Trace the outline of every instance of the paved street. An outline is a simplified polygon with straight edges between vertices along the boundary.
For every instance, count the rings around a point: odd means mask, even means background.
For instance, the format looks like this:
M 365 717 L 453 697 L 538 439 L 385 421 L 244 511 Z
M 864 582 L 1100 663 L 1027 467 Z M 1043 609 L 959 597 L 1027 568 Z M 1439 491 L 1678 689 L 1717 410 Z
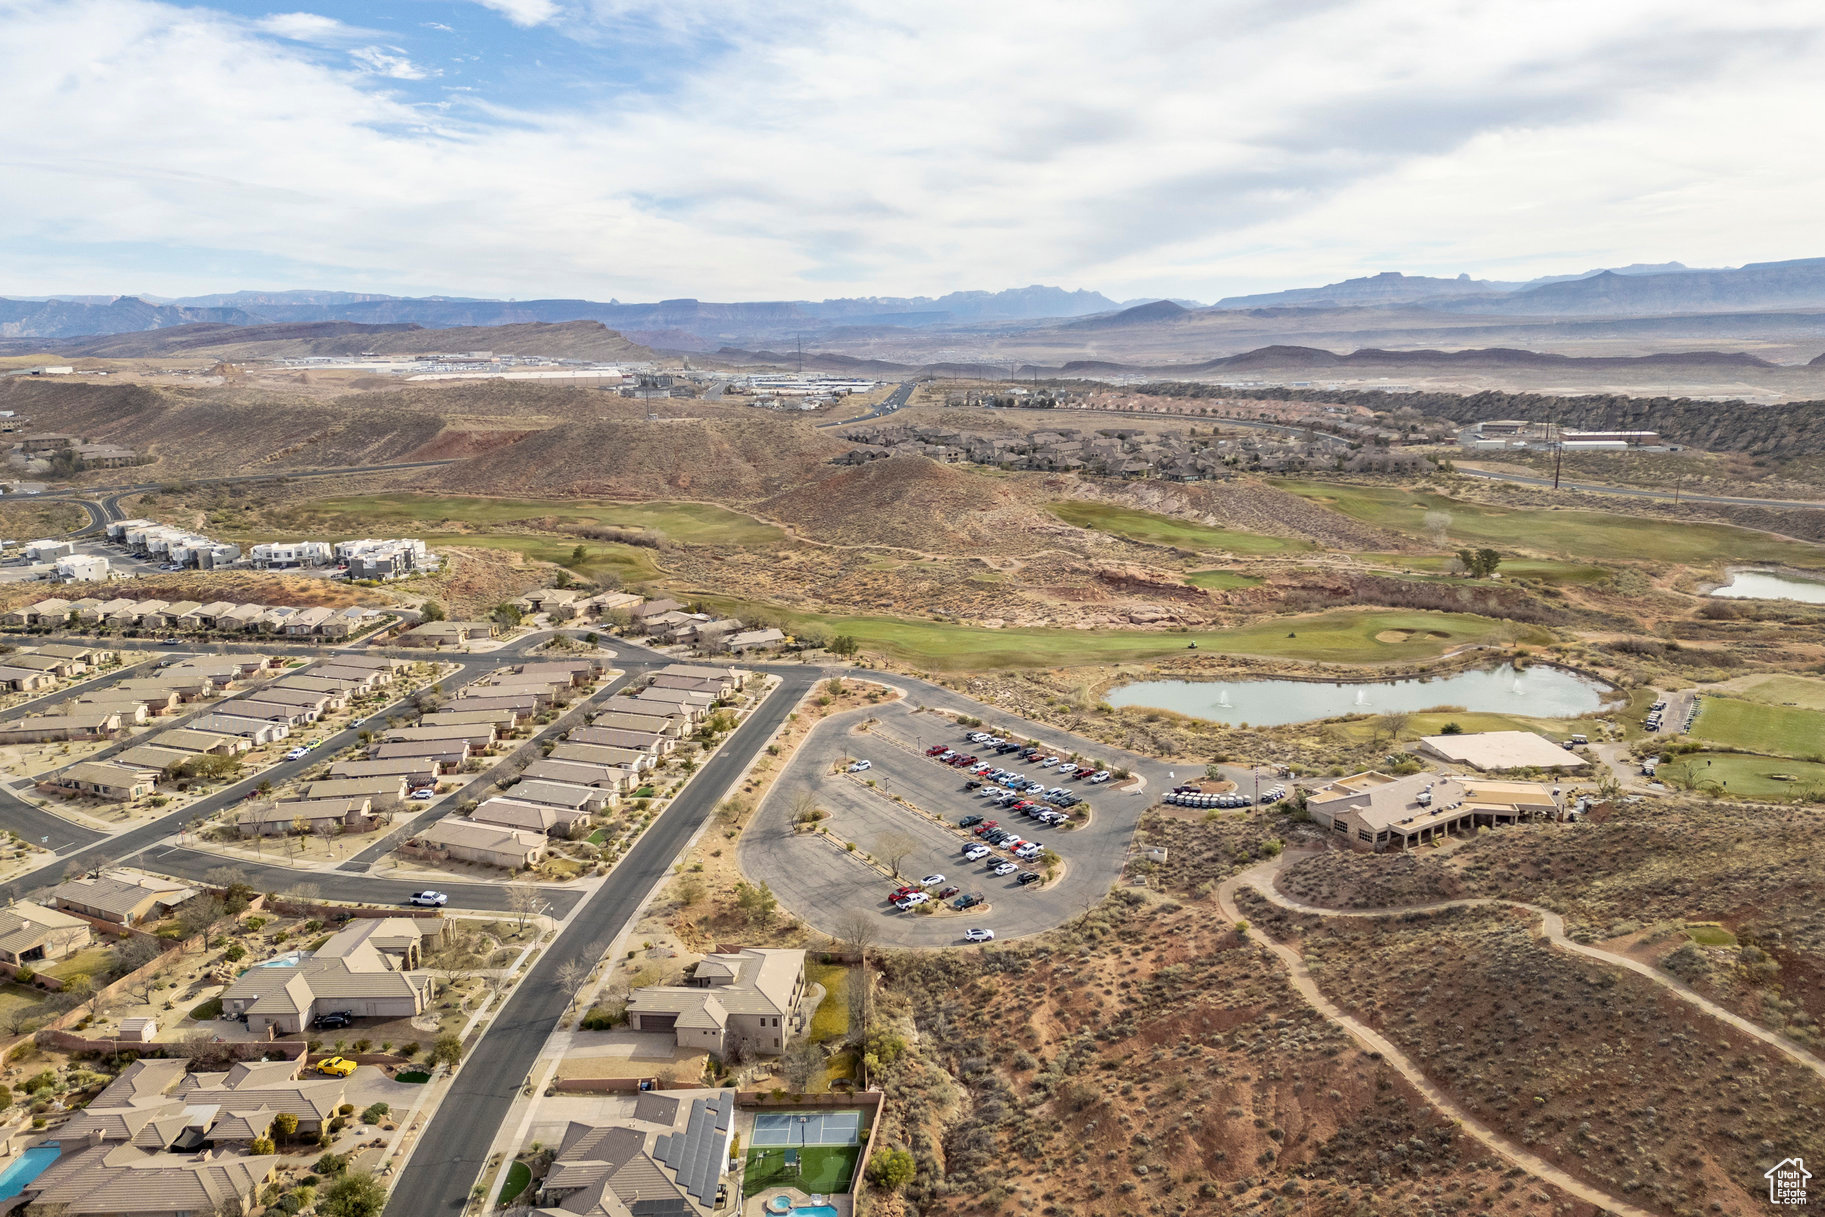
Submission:
M 623 929 L 755 754 L 775 736 L 788 714 L 821 673 L 815 668 L 784 669 L 782 685 L 735 733 L 648 830 L 541 957 L 478 1042 L 420 1140 L 385 1209 L 388 1217 L 444 1217 L 461 1211 L 508 1110 L 569 1000 L 556 978 L 566 960 L 593 967 Z

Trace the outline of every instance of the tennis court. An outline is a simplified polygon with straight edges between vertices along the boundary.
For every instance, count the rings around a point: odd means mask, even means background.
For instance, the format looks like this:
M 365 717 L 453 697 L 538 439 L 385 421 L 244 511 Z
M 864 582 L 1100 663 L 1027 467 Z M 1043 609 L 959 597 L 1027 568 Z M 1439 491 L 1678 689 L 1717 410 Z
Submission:
M 751 1143 L 755 1148 L 782 1147 L 852 1146 L 860 1144 L 861 1112 L 853 1110 L 791 1113 L 765 1112 L 755 1114 Z

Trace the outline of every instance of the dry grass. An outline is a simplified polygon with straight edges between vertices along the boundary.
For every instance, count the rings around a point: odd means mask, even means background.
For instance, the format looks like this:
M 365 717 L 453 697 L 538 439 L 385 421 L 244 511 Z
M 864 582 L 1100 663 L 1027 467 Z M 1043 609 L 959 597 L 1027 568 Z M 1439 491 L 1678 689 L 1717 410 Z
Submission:
M 1302 939 L 1306 959 L 1320 988 L 1400 1045 L 1425 1072 L 1477 1116 L 1572 1173 L 1659 1212 L 1761 1212 L 1761 1172 L 1785 1156 L 1825 1154 L 1817 1077 L 1743 1033 L 1708 1018 L 1641 977 L 1553 949 L 1535 937 L 1525 915 L 1482 907 L 1394 919 L 1283 918 Z

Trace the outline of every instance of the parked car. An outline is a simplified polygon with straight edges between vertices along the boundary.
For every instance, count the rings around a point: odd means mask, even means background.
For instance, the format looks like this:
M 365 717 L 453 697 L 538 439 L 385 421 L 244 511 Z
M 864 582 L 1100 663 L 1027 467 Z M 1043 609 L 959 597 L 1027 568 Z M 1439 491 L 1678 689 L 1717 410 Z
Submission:
M 896 901 L 921 890 L 917 885 L 903 885 L 894 891 L 891 898 Z
M 298 746 L 292 748 L 285 752 L 284 756 L 284 760 L 291 761 L 302 759 L 308 755 L 309 751 L 306 747 Z
M 961 818 L 958 823 L 960 827 L 969 828 L 983 823 L 983 817 L 978 815 L 969 815 Z
M 317 1063 L 315 1068 L 318 1073 L 335 1077 L 347 1077 L 357 1070 L 357 1063 L 342 1056 L 333 1056 Z
M 945 876 L 941 873 L 934 873 L 923 878 L 921 881 L 921 887 L 932 887 L 942 885 L 945 881 Z
M 947 751 L 945 745 L 939 744 L 927 749 L 925 755 L 929 757 L 936 757 Z
M 349 1028 L 353 1023 L 353 1017 L 351 1013 L 346 1011 L 330 1011 L 319 1015 L 311 1021 L 314 1030 L 331 1030 Z
M 1018 885 L 1024 886 L 1042 881 L 1042 876 L 1036 872 L 1028 871 L 1023 871 L 1017 876 L 1016 881 Z
M 960 892 L 960 888 L 955 885 L 951 885 L 944 888 L 937 893 L 937 898 L 941 900 L 949 899 Z
M 1093 784 L 1100 784 L 1106 782 L 1112 777 L 1112 773 L 1107 770 L 1101 770 L 1094 774 L 1090 779 Z
M 984 895 L 978 892 L 958 896 L 952 902 L 952 908 L 961 911 L 984 903 Z
M 853 773 L 863 772 L 871 768 L 871 762 L 865 759 L 861 759 L 854 762 L 848 766 L 848 772 Z
M 912 893 L 895 902 L 897 907 L 902 911 L 907 911 L 917 906 L 928 902 L 931 898 L 928 893 L 921 891 Z
M 975 861 L 987 856 L 991 851 L 986 845 L 974 844 L 967 847 L 963 852 L 963 857 L 968 861 Z
M 995 937 L 994 930 L 985 928 L 971 928 L 965 932 L 964 941 L 972 943 L 978 943 L 992 941 Z
M 1002 862 L 993 867 L 992 874 L 999 877 L 1011 874 L 1018 870 L 1017 864 L 1012 862 Z
M 433 890 L 425 890 L 413 894 L 409 899 L 409 903 L 420 906 L 441 907 L 447 904 L 448 898 L 446 894 Z
M 410 794 L 409 799 L 417 801 L 428 801 L 434 799 L 436 793 L 434 788 L 428 787 L 413 790 Z
M 1045 768 L 1052 768 L 1057 766 L 1061 763 L 1061 758 L 1054 756 L 1049 756 L 1039 763 Z

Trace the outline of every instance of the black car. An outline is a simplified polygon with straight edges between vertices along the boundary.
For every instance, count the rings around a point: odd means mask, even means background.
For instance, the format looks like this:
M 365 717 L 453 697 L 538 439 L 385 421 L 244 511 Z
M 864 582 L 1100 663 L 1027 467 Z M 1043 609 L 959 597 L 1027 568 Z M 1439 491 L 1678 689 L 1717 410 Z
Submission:
M 969 828 L 979 824 L 983 822 L 984 817 L 977 815 L 968 815 L 961 818 L 958 822 L 960 827 Z
M 965 790 L 973 790 L 981 787 L 984 783 L 979 779 L 972 778 L 964 783 Z
M 1030 871 L 1025 871 L 1019 873 L 1016 877 L 1016 883 L 1023 886 L 1033 883 L 1040 882 L 1042 877 L 1039 873 Z
M 346 1011 L 332 1011 L 317 1016 L 312 1023 L 313 1030 L 331 1030 L 348 1028 L 353 1025 L 353 1015 Z

